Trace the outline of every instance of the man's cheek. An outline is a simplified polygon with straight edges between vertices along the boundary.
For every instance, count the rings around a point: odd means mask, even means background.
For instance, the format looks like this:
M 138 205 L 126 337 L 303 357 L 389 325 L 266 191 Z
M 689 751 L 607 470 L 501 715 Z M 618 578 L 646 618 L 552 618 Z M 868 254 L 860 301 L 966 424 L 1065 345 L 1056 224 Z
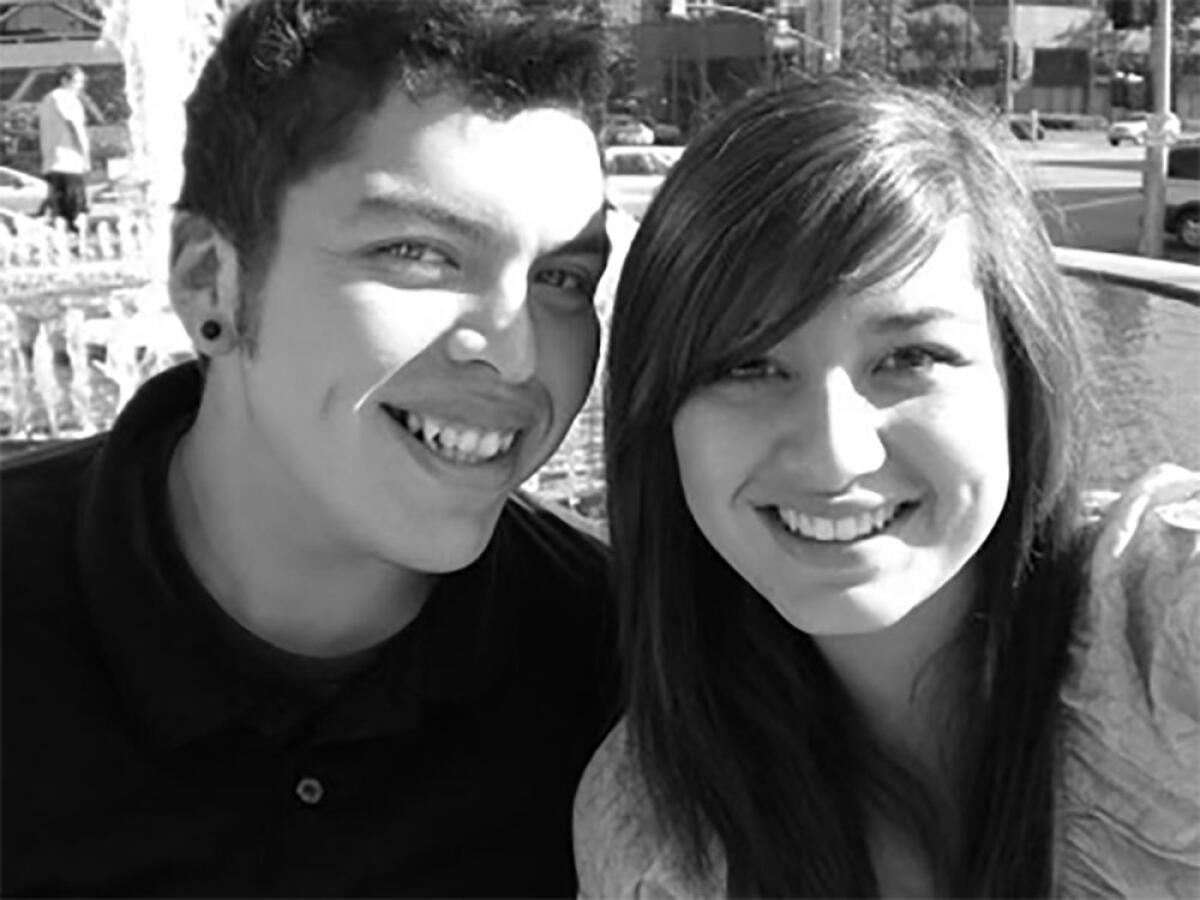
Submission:
M 354 318 L 355 326 L 361 345 L 375 348 L 375 355 L 395 365 L 403 364 L 433 346 L 455 327 L 461 316 L 461 304 L 450 298 L 416 301 L 412 297 L 400 296 L 375 297 L 373 302 L 361 305 Z

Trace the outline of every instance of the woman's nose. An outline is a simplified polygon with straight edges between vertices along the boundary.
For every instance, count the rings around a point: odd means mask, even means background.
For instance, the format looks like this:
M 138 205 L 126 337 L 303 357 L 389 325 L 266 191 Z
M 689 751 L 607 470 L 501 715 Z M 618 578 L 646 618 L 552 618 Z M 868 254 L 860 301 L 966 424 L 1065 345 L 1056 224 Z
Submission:
M 887 454 L 880 433 L 880 410 L 860 393 L 849 374 L 842 370 L 835 370 L 819 381 L 800 391 L 784 415 L 785 429 L 781 450 L 786 466 L 797 474 L 810 490 L 836 493 L 857 479 L 881 469 Z

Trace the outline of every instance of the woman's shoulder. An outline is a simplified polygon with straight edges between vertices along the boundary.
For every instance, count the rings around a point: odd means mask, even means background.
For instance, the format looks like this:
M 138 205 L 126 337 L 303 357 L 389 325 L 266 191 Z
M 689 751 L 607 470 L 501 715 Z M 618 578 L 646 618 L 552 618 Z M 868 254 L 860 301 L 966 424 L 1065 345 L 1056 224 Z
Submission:
M 708 892 L 697 893 L 696 886 L 687 883 L 667 841 L 661 839 L 654 818 L 650 799 L 633 758 L 626 722 L 622 720 L 612 730 L 598 749 L 586 769 L 576 794 L 574 812 L 574 849 L 581 896 L 587 898 L 649 898 L 698 897 Z
M 1200 705 L 1200 474 L 1172 466 L 1159 466 L 1140 479 L 1125 494 L 1108 496 L 1092 510 L 1098 530 L 1090 559 L 1087 596 L 1074 629 L 1070 668 L 1061 693 L 1064 711 L 1062 784 L 1059 799 L 1061 853 L 1060 878 L 1065 893 L 1091 893 L 1103 889 L 1126 895 L 1200 896 Z
M 1182 678 L 1195 686 L 1196 671 L 1192 665 L 1200 651 L 1200 473 L 1164 464 L 1151 470 L 1121 495 L 1113 495 L 1097 510 L 1096 535 L 1089 563 L 1087 594 L 1074 634 L 1075 652 L 1088 652 L 1093 664 L 1086 674 L 1132 678 L 1137 686 L 1150 690 L 1163 678 Z
M 1107 494 L 1094 503 L 1091 514 L 1096 535 L 1089 560 L 1088 597 L 1076 629 L 1076 644 L 1132 645 L 1130 649 L 1141 650 L 1144 643 L 1163 637 L 1177 638 L 1180 651 L 1195 653 L 1200 621 L 1200 598 L 1196 590 L 1200 582 L 1200 474 L 1177 466 L 1163 465 L 1153 468 L 1122 494 Z M 1170 625 L 1171 635 L 1161 633 Z
M 1183 571 L 1196 564 L 1195 554 L 1200 541 L 1200 473 L 1174 465 L 1164 464 L 1155 467 L 1134 482 L 1124 493 L 1097 492 L 1091 505 L 1091 516 L 1099 520 L 1100 532 L 1093 551 L 1093 580 L 1111 578 L 1116 570 L 1151 561 L 1169 563 Z

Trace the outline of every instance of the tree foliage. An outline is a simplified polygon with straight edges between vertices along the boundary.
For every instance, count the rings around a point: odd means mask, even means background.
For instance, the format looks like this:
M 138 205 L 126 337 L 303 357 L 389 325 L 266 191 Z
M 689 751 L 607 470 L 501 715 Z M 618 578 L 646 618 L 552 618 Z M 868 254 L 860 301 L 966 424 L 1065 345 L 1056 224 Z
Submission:
M 486 7 L 495 10 L 511 9 L 534 15 L 551 13 L 568 16 L 579 21 L 602 23 L 606 21 L 606 9 L 603 0 L 475 0 L 477 7 Z
M 843 0 L 843 63 L 848 67 L 869 72 L 885 72 L 893 70 L 896 59 L 909 43 L 906 19 L 911 0 Z
M 970 57 L 977 58 L 981 49 L 981 31 L 977 23 L 961 6 L 951 3 L 938 3 L 911 11 L 906 18 L 909 48 L 917 57 L 923 67 L 947 73 L 961 71 L 967 66 Z

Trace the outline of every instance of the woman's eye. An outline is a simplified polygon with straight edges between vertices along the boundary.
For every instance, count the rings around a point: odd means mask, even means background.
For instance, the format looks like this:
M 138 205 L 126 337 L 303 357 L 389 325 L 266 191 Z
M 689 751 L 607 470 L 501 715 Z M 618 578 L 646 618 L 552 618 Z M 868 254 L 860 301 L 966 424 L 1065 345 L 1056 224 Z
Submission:
M 736 381 L 742 381 L 771 378 L 785 376 L 786 372 L 779 366 L 770 360 L 766 359 L 759 359 L 746 362 L 732 367 L 725 372 L 723 377 L 727 380 Z
M 574 292 L 590 296 L 594 290 L 593 279 L 573 271 L 565 269 L 546 269 L 537 273 L 535 281 L 557 289 Z
M 910 372 L 915 371 L 926 371 L 940 364 L 958 365 L 962 358 L 956 353 L 944 348 L 914 345 L 899 348 L 888 354 L 881 363 L 881 369 Z

